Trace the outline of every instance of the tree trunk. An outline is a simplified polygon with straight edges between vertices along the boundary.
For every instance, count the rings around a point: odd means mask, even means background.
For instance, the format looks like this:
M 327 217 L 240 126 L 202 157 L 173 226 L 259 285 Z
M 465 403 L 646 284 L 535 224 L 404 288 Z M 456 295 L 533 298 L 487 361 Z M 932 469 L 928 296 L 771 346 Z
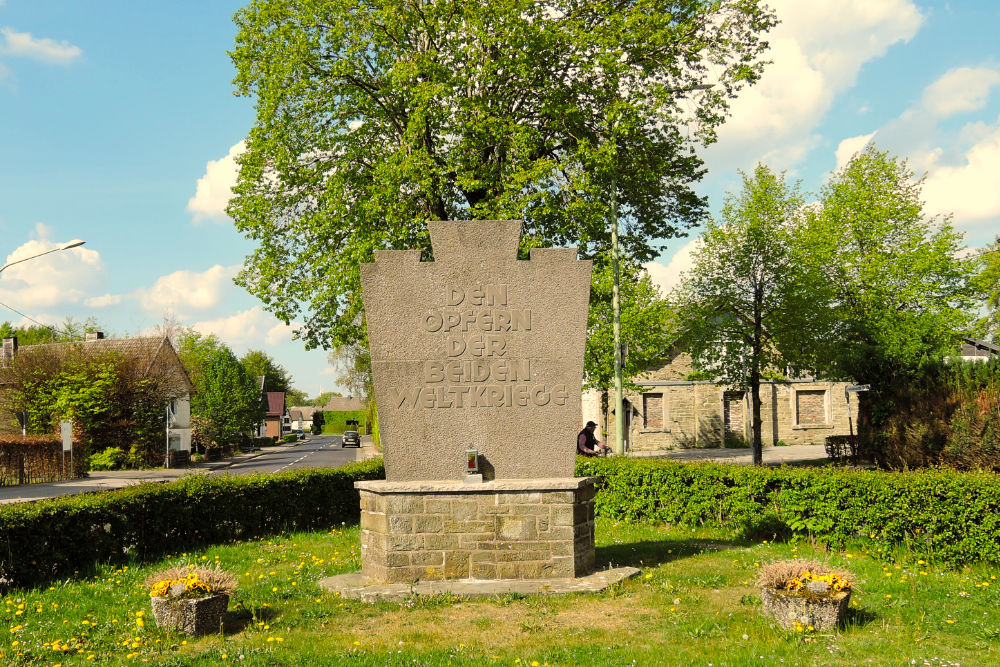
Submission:
M 755 366 L 751 371 L 750 385 L 752 422 L 751 426 L 752 430 L 752 459 L 753 465 L 758 466 L 762 465 L 762 438 L 761 407 L 762 403 L 760 397 L 760 374 L 759 367 Z
M 762 437 L 760 389 L 763 327 L 762 317 L 763 299 L 763 290 L 759 287 L 755 290 L 754 327 L 751 356 L 752 356 L 749 382 L 751 395 L 752 461 L 754 466 L 762 466 Z

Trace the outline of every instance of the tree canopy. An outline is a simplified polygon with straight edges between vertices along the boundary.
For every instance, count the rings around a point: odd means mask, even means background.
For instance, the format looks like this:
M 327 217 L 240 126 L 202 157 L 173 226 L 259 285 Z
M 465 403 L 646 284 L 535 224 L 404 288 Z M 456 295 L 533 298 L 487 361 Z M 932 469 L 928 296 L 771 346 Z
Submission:
M 257 375 L 251 375 L 229 347 L 213 334 L 204 335 L 186 327 L 178 332 L 178 355 L 185 366 L 195 389 L 191 402 L 194 428 L 193 442 L 205 441 L 221 446 L 233 444 L 250 435 L 264 419 L 265 402 L 256 379 Z
M 249 376 L 254 378 L 263 376 L 265 380 L 266 391 L 290 393 L 292 389 L 292 379 L 287 370 L 275 361 L 273 357 L 260 350 L 248 350 L 240 359 L 241 364 Z
M 978 295 L 984 303 L 986 312 L 979 325 L 981 332 L 992 339 L 995 343 L 1000 341 L 1000 235 L 995 242 L 986 247 L 979 255 L 980 269 L 975 278 L 974 285 Z
M 429 219 L 525 219 L 522 253 L 529 247 L 578 245 L 584 257 L 599 255 L 610 245 L 607 216 L 613 178 L 624 223 L 621 240 L 625 255 L 638 262 L 654 258 L 665 241 L 704 218 L 705 202 L 691 188 L 704 172 L 695 148 L 711 142 L 737 89 L 760 78 L 766 46 L 760 35 L 775 24 L 775 17 L 756 0 L 641 0 L 624 4 L 607 0 L 442 0 L 434 3 L 391 0 L 256 0 L 235 15 L 238 31 L 232 56 L 237 94 L 254 98 L 258 115 L 239 161 L 239 178 L 228 211 L 240 231 L 259 245 L 237 279 L 281 320 L 305 319 L 300 334 L 309 346 L 335 347 L 363 339 L 358 264 L 372 260 L 374 249 L 431 248 L 424 224 Z
M 672 309 L 641 265 L 633 262 L 624 262 L 620 272 L 620 300 L 621 342 L 627 353 L 622 356 L 623 383 L 625 390 L 638 390 L 631 379 L 661 361 L 672 343 L 675 332 Z M 590 309 L 588 315 L 588 331 L 584 363 L 585 388 L 592 388 L 604 391 L 614 383 L 614 350 L 612 304 L 613 271 L 609 263 L 595 266 Z
M 803 237 L 804 254 L 823 275 L 825 294 L 815 293 L 815 300 L 827 300 L 833 311 L 833 327 L 825 343 L 818 350 L 818 364 L 829 375 L 883 386 L 913 373 L 927 360 L 954 352 L 960 335 L 969 334 L 974 320 L 972 280 L 975 261 L 961 256 L 964 246 L 961 234 L 955 231 L 949 218 L 925 216 L 920 195 L 923 179 L 917 179 L 907 162 L 869 145 L 832 176 L 821 191 L 819 206 L 808 214 L 808 227 Z

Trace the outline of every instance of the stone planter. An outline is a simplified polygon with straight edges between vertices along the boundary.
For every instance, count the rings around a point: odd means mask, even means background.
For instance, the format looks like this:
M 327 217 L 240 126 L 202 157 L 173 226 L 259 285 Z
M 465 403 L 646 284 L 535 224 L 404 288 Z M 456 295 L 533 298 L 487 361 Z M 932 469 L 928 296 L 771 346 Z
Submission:
M 837 627 L 845 617 L 850 599 L 850 590 L 829 594 L 817 594 L 806 591 L 800 592 L 791 592 L 776 590 L 769 587 L 762 587 L 761 594 L 764 610 L 785 628 L 790 629 L 794 627 L 796 622 L 806 627 L 811 626 L 817 631 L 831 629 Z
M 189 635 L 199 635 L 220 632 L 230 597 L 225 594 L 216 594 L 204 598 L 184 599 L 177 599 L 162 597 L 151 597 L 153 615 L 158 626 L 163 629 L 183 632 Z

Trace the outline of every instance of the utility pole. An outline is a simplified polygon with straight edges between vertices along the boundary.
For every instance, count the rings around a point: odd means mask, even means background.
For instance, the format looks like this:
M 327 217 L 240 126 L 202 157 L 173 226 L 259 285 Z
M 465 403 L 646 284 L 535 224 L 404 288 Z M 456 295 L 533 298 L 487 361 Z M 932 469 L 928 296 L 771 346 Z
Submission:
M 612 230 L 613 289 L 612 293 L 615 390 L 615 433 L 614 452 L 616 456 L 622 456 L 624 452 L 624 422 L 623 393 L 622 360 L 620 316 L 620 283 L 616 179 L 612 177 L 611 185 L 612 193 L 611 209 L 612 223 Z

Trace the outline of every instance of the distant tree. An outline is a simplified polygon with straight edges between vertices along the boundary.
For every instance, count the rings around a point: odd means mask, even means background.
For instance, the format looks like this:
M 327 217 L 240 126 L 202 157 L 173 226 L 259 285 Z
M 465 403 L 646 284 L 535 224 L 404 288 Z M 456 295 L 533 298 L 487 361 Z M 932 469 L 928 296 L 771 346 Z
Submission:
M 67 316 L 59 326 L 34 325 L 19 327 L 12 325 L 9 321 L 0 324 L 0 338 L 17 337 L 19 345 L 23 346 L 82 340 L 87 332 L 102 330 L 100 326 L 94 318 L 89 317 L 81 323 Z
M 343 395 L 339 392 L 323 392 L 316 397 L 309 399 L 308 405 L 318 407 L 322 407 L 326 405 L 332 397 L 339 397 Z
M 810 331 L 818 337 L 822 297 L 816 277 L 795 253 L 796 226 L 803 201 L 797 185 L 759 164 L 751 175 L 741 172 L 743 184 L 740 194 L 727 193 L 719 222 L 710 222 L 693 257 L 693 266 L 676 293 L 679 325 L 684 347 L 690 351 L 697 369 L 732 388 L 751 393 L 753 464 L 762 465 L 761 412 L 760 383 L 767 369 L 784 369 L 785 364 L 801 357 L 802 349 L 811 349 Z
M 368 347 L 360 344 L 349 344 L 336 347 L 328 353 L 328 362 L 337 369 L 339 373 L 337 379 L 339 384 L 347 389 L 350 395 L 369 399 L 373 398 L 373 381 L 371 367 L 371 359 Z
M 309 399 L 305 392 L 302 391 L 295 388 L 290 388 L 286 393 L 286 404 L 290 406 L 309 406 Z
M 255 430 L 264 417 L 259 388 L 254 377 L 249 375 L 228 346 L 208 352 L 200 374 L 201 386 L 192 401 L 192 411 L 205 418 L 201 430 L 208 439 L 221 446 L 233 445 Z
M 979 264 L 979 270 L 973 282 L 978 298 L 985 304 L 986 314 L 979 323 L 979 327 L 983 334 L 995 342 L 1000 342 L 1000 235 L 995 242 L 986 247 L 978 256 Z
M 627 261 L 622 263 L 620 277 L 621 343 L 628 353 L 623 356 L 623 386 L 626 391 L 634 391 L 640 388 L 631 380 L 662 360 L 670 346 L 674 333 L 673 310 L 650 278 L 647 271 L 639 264 Z M 610 262 L 596 263 L 592 284 L 584 367 L 585 388 L 592 388 L 601 391 L 603 413 L 608 415 L 609 393 L 614 387 L 614 352 L 612 291 L 613 285 L 613 274 Z
M 317 435 L 321 434 L 325 423 L 325 418 L 322 410 L 315 410 L 313 413 L 311 430 L 312 434 Z
M 694 150 L 713 141 L 735 93 L 761 76 L 766 46 L 761 36 L 777 22 L 760 0 L 609 2 L 498 0 L 383 1 L 255 0 L 235 15 L 238 32 L 232 53 L 237 93 L 253 98 L 258 117 L 247 139 L 229 212 L 240 232 L 259 244 L 237 279 L 281 320 L 304 319 L 302 334 L 309 346 L 342 346 L 364 340 L 358 264 L 372 259 L 374 249 L 418 248 L 431 255 L 426 220 L 525 218 L 522 247 L 579 245 L 585 257 L 600 256 L 610 245 L 607 218 L 609 184 L 614 176 L 623 218 L 622 246 L 637 262 L 654 258 L 666 240 L 704 216 L 705 202 L 692 188 L 705 171 Z M 612 124 L 618 141 L 611 149 Z
M 292 388 L 292 378 L 284 367 L 280 365 L 268 354 L 260 350 L 248 350 L 239 360 L 250 377 L 265 377 L 265 384 L 267 391 L 289 393 Z

